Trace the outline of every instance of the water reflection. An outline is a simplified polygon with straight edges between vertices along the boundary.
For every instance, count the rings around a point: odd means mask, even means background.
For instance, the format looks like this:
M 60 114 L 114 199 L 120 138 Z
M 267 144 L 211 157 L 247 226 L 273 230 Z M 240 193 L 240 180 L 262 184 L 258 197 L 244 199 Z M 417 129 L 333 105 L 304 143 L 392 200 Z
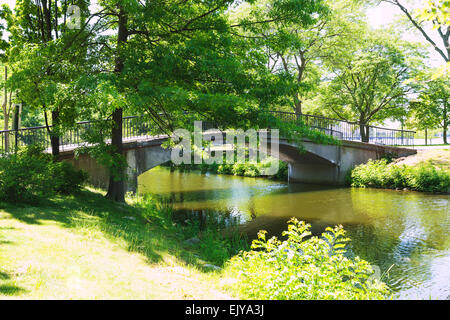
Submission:
M 140 177 L 140 190 L 145 193 L 150 193 L 170 198 L 179 213 L 208 211 L 219 212 L 238 219 L 242 225 L 241 229 L 253 240 L 260 229 L 268 230 L 271 235 L 280 235 L 286 228 L 286 223 L 292 216 L 311 223 L 313 233 L 320 234 L 325 227 L 343 224 L 352 240 L 352 251 L 374 265 L 378 265 L 385 274 L 384 279 L 398 294 L 398 298 L 450 299 L 450 208 L 449 195 L 431 195 L 409 192 L 399 192 L 382 190 L 337 188 L 296 184 L 289 185 L 265 179 L 259 179 L 189 173 L 172 172 L 164 168 L 157 168 Z

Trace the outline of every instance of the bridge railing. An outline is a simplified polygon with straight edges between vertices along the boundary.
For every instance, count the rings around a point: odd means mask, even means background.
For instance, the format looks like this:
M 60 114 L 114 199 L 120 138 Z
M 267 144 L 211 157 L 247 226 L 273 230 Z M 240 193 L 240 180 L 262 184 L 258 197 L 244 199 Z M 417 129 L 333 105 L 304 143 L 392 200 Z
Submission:
M 277 111 L 270 111 L 271 114 L 283 121 L 292 122 L 301 120 L 306 125 L 317 129 L 342 140 L 362 142 L 361 129 L 360 124 L 355 122 L 349 122 L 337 119 L 311 115 Z M 391 129 L 374 126 L 366 126 L 369 130 L 369 143 L 381 145 L 396 146 L 414 146 L 414 140 L 415 132 L 408 130 Z
M 306 125 L 342 140 L 357 141 L 361 141 L 360 127 L 358 123 L 348 122 L 341 120 L 317 116 L 287 112 L 271 111 L 271 114 L 283 121 L 290 122 L 294 122 L 300 120 Z M 46 149 L 51 149 L 51 140 L 49 130 L 44 126 L 14 130 L 0 131 L 0 154 L 11 152 L 21 147 L 38 143 Z M 375 144 L 386 145 L 409 146 L 414 146 L 414 131 L 391 129 L 369 126 L 369 142 Z M 92 121 L 83 121 L 78 123 L 72 128 L 65 131 L 60 138 L 60 150 L 63 151 L 75 148 L 86 143 L 86 134 L 95 127 L 96 122 Z M 124 140 L 138 138 L 144 138 L 152 136 L 152 124 L 142 116 L 132 116 L 123 118 L 123 136 Z
M 26 128 L 15 130 L 0 131 L 0 154 L 12 152 L 22 147 L 34 144 L 39 144 L 45 149 L 51 149 L 51 136 L 46 126 Z M 73 149 L 87 143 L 86 135 L 95 127 L 96 121 L 84 121 L 78 123 L 72 128 L 65 130 L 60 137 L 60 151 L 64 151 Z M 150 137 L 150 123 L 145 121 L 143 116 L 123 117 L 123 139 L 129 139 Z M 112 120 L 104 120 L 101 122 L 109 122 Z M 52 131 L 52 125 L 48 128 Z

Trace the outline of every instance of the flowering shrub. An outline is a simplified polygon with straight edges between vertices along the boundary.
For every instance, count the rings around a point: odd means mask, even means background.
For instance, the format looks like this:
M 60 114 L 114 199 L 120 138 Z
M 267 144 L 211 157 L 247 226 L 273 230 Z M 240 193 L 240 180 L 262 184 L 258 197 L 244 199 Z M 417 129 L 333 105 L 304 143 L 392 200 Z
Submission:
M 353 259 L 346 257 L 346 245 L 349 239 L 345 237 L 345 232 L 342 227 L 327 228 L 321 237 L 311 237 L 310 226 L 293 218 L 289 223 L 288 230 L 282 235 L 289 237 L 284 241 L 280 241 L 276 237 L 266 240 L 266 232 L 262 231 L 252 245 L 252 252 L 242 252 L 230 260 L 226 270 L 239 279 L 234 288 L 243 299 L 274 299 L 278 300 L 289 299 L 299 300 L 307 299 L 383 299 L 389 296 L 389 291 L 386 285 L 372 278 L 374 272 L 368 262 L 357 257 Z

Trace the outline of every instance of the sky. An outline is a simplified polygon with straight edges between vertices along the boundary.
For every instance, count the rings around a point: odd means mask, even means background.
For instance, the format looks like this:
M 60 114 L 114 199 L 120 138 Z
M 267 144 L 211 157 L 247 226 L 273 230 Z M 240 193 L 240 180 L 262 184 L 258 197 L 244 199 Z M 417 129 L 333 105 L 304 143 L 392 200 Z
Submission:
M 0 4 L 6 4 L 4 3 L 8 4 L 12 9 L 15 4 L 15 0 L 0 0 Z

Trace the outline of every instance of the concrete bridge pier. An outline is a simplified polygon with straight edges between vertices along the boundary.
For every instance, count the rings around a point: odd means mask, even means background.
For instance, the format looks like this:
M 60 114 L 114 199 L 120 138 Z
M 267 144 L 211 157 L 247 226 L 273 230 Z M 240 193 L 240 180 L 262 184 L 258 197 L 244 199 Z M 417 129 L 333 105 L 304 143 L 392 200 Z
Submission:
M 138 142 L 128 145 L 125 151 L 128 167 L 126 171 L 127 175 L 127 179 L 126 188 L 127 192 L 131 192 L 136 193 L 138 185 L 138 176 L 144 173 L 171 160 L 171 149 L 164 149 L 161 145 L 162 142 L 159 139 L 145 142 Z
M 147 140 L 124 143 L 124 154 L 127 160 L 128 167 L 126 170 L 126 191 L 136 193 L 138 185 L 138 176 L 151 169 L 167 162 L 171 160 L 171 149 L 164 149 L 161 145 L 168 138 L 156 138 Z M 65 161 L 72 163 L 77 168 L 86 171 L 88 175 L 88 182 L 95 187 L 105 189 L 109 186 L 109 173 L 107 169 L 101 165 L 94 159 L 88 155 L 81 155 L 75 159 L 73 150 L 71 150 L 61 153 L 61 158 Z
M 299 152 L 295 153 L 295 146 L 286 142 L 280 144 L 280 158 L 289 164 L 289 181 L 294 182 L 329 185 L 344 185 L 348 172 L 358 165 L 367 163 L 370 159 L 377 160 L 385 156 L 389 155 L 394 158 L 406 157 L 417 153 L 417 151 L 412 149 L 385 146 L 349 141 L 342 141 L 342 145 L 336 146 L 315 144 L 309 141 L 303 141 L 305 152 Z
M 340 172 L 340 166 L 329 164 L 317 164 L 295 163 L 288 163 L 289 171 L 289 182 L 295 182 L 311 184 L 337 185 L 341 185 L 344 181 L 341 181 Z

